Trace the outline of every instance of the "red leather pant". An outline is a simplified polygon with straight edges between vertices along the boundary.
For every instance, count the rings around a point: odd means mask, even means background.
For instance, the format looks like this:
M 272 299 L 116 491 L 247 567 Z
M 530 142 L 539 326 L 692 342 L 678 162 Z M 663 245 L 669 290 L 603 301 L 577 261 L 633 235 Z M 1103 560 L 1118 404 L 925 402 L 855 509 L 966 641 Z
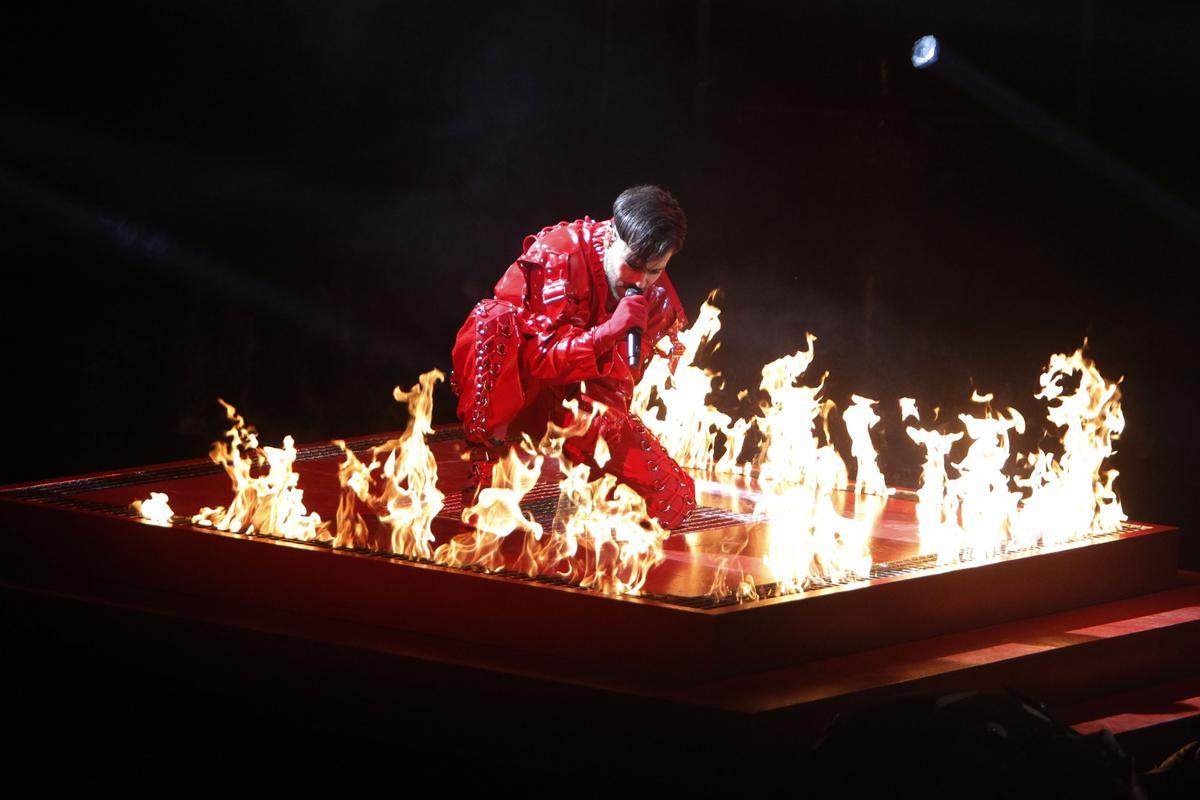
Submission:
M 649 513 L 668 529 L 678 527 L 696 505 L 694 480 L 669 455 L 636 414 L 609 408 L 603 416 L 598 416 L 584 435 L 568 440 L 564 448 L 566 457 L 576 463 L 585 462 L 592 468 L 594 477 L 600 471 L 611 474 L 637 492 L 646 502 Z M 603 467 L 598 467 L 592 458 L 597 438 L 602 432 L 611 456 Z
M 634 490 L 646 501 L 648 512 L 665 527 L 674 528 L 679 526 L 696 505 L 694 480 L 668 454 L 655 437 L 635 414 L 611 408 L 593 421 L 587 432 L 566 442 L 563 453 L 571 462 L 588 464 L 595 478 L 602 472 L 611 474 Z M 472 484 L 464 490 L 464 502 L 469 505 L 477 488 L 490 484 L 490 468 L 499 454 L 473 446 Z M 600 468 L 593 459 L 597 437 L 603 434 L 611 458 Z

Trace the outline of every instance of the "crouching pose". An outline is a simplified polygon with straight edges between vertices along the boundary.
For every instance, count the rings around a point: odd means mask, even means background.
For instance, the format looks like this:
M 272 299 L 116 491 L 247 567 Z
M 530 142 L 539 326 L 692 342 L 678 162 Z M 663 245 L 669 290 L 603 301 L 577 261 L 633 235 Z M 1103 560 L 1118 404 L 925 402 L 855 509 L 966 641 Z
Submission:
M 494 299 L 479 302 L 459 332 L 453 351 L 453 386 L 459 397 L 458 412 L 472 450 L 474 486 L 486 484 L 499 439 L 525 432 L 538 441 L 550 420 L 562 426 L 572 421 L 563 401 L 577 398 L 585 410 L 595 401 L 606 407 L 584 435 L 567 441 L 566 458 L 612 474 L 645 498 L 650 514 L 666 527 L 677 527 L 695 505 L 694 483 L 629 409 L 634 386 L 652 357 L 669 357 L 672 369 L 683 350 L 676 335 L 686 324 L 685 312 L 664 270 L 673 255 L 681 249 L 686 235 L 686 217 L 672 194 L 657 186 L 637 186 L 624 191 L 614 203 L 612 219 L 596 222 L 587 218 L 557 224 L 525 238 L 523 251 L 495 286 Z M 611 457 L 601 468 L 592 457 L 598 436 L 604 437 Z M 641 331 L 641 352 L 630 358 L 630 331 Z M 664 335 L 671 344 L 666 356 L 654 346 Z

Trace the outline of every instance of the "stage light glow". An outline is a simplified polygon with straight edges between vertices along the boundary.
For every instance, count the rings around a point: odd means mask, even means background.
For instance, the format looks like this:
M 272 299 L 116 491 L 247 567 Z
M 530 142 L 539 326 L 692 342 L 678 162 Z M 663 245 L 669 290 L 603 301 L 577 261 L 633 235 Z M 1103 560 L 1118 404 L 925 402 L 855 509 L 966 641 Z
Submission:
M 936 38 L 932 35 L 926 35 L 917 40 L 914 45 L 911 59 L 914 67 L 920 69 L 937 62 L 939 54 L 939 44 Z

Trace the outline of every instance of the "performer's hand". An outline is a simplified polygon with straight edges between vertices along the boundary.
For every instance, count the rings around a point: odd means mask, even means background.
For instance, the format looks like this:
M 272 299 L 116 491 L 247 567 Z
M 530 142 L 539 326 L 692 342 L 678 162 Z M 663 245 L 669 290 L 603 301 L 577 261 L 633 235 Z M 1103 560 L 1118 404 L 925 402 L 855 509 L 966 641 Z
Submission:
M 612 317 L 592 330 L 598 352 L 608 350 L 629 330 L 635 328 L 645 330 L 648 322 L 649 306 L 647 298 L 641 294 L 622 297 Z
M 608 322 L 618 324 L 617 333 L 624 333 L 631 329 L 636 328 L 644 330 L 648 324 L 649 310 L 649 301 L 645 295 L 628 295 L 622 297 L 612 317 Z

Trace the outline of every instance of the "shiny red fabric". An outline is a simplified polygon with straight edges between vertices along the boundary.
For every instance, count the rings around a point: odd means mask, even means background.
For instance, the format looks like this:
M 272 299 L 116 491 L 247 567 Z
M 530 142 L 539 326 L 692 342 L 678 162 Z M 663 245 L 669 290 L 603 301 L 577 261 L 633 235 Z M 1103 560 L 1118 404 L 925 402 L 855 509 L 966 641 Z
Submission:
M 608 349 L 597 347 L 592 329 L 609 319 L 618 302 L 610 290 L 602 265 L 610 222 L 585 219 L 551 226 L 525 239 L 524 250 L 495 286 L 495 298 L 480 302 L 459 331 L 454 347 L 452 384 L 459 396 L 458 410 L 477 463 L 475 481 L 485 484 L 498 439 L 524 432 L 538 440 L 550 419 L 565 425 L 570 419 L 562 401 L 578 398 L 586 409 L 595 400 L 609 409 L 598 417 L 586 434 L 567 443 L 566 456 L 601 470 L 592 459 L 597 437 L 603 435 L 610 450 L 610 459 L 603 468 L 646 498 L 650 513 L 669 528 L 680 524 L 695 504 L 694 483 L 628 409 L 634 386 L 652 357 L 669 357 L 675 364 L 683 349 L 676 335 L 686 324 L 686 315 L 666 273 L 645 292 L 651 311 L 643 339 L 642 363 L 635 369 L 629 368 L 625 340 Z

